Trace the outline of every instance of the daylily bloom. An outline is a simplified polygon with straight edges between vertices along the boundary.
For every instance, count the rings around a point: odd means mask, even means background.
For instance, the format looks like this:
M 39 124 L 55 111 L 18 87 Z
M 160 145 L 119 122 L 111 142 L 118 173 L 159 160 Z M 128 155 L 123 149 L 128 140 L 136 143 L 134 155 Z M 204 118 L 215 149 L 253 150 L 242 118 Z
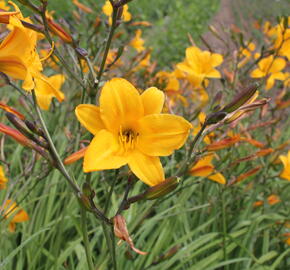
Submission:
M 268 57 L 264 58 L 258 62 L 258 68 L 252 71 L 250 76 L 254 78 L 259 78 L 268 76 L 265 89 L 268 90 L 272 88 L 275 82 L 275 80 L 285 80 L 285 75 L 280 71 L 286 66 L 286 62 L 283 58 L 277 57 L 279 58 L 275 58 L 273 57 L 275 56 L 271 55 Z
M 186 49 L 186 57 L 184 62 L 177 64 L 177 68 L 185 73 L 187 78 L 193 86 L 197 87 L 201 85 L 205 78 L 220 78 L 221 76 L 220 72 L 214 68 L 221 64 L 223 60 L 223 56 L 219 54 L 213 53 L 208 52 L 210 51 L 203 51 L 196 47 L 190 47 Z
M 4 0 L 0 0 L 0 9 L 5 10 L 5 11 L 9 10 L 9 6 L 7 6 L 6 2 Z
M 282 178 L 290 181 L 290 151 L 289 149 L 287 156 L 281 155 L 279 157 L 282 163 L 283 163 L 284 169 L 281 173 L 280 176 Z
M 12 200 L 7 200 L 4 205 L 3 209 L 0 208 L 1 213 L 4 209 L 4 213 L 5 219 L 10 219 L 9 228 L 10 233 L 15 231 L 16 224 L 14 223 L 20 223 L 29 220 L 29 217 L 26 211 L 19 207 L 16 203 L 11 201 Z M 11 215 L 12 217 L 10 220 Z
M 140 29 L 137 29 L 135 33 L 135 36 L 131 41 L 129 45 L 133 47 L 133 48 L 137 50 L 138 53 L 144 51 L 145 49 L 144 44 L 144 40 L 141 38 L 142 32 Z
M 6 183 L 8 182 L 8 180 L 5 175 L 3 167 L 0 165 L 0 190 L 3 189 L 7 188 L 6 187 Z
M 49 82 L 49 78 L 46 78 L 42 73 L 42 65 L 38 54 L 36 50 L 37 36 L 36 32 L 23 26 L 19 18 L 25 20 L 17 6 L 14 4 L 16 11 L 19 11 L 19 14 L 9 17 L 9 27 L 11 28 L 11 32 L 7 35 L 0 45 L 0 71 L 15 79 L 25 80 L 22 85 L 23 89 L 30 91 L 35 88 L 36 94 L 40 96 L 45 92 L 46 95 L 57 98 L 59 102 L 63 101 L 64 97 L 63 93 L 53 87 Z M 45 91 L 38 85 L 46 85 Z
M 250 59 L 252 57 L 252 53 L 255 49 L 256 47 L 254 43 L 253 42 L 249 42 L 251 43 L 248 43 L 246 47 L 241 48 L 240 51 L 241 56 L 245 57 L 239 62 L 238 67 L 240 68 L 244 66 Z
M 128 164 L 132 172 L 143 182 L 151 186 L 157 185 L 164 180 L 164 172 L 160 161 L 159 156 L 167 156 L 184 145 L 192 125 L 182 117 L 168 114 L 161 114 L 164 101 L 164 96 L 163 92 L 154 87 L 149 88 L 140 95 L 136 88 L 130 83 L 124 79 L 119 78 L 115 78 L 105 84 L 101 91 L 99 107 L 89 104 L 82 104 L 76 107 L 76 115 L 81 124 L 95 136 L 85 152 L 83 168 L 85 172 L 119 168 L 124 165 Z
M 210 154 L 206 156 L 197 161 L 197 163 L 189 170 L 189 174 L 193 176 L 204 177 L 205 177 L 213 181 L 217 182 L 221 184 L 225 184 L 226 183 L 226 179 L 224 177 L 221 173 L 215 172 L 215 169 L 212 163 L 212 160 L 214 156 L 214 154 Z
M 64 99 L 64 95 L 60 90 L 61 87 L 64 82 L 65 78 L 62 74 L 58 74 L 50 77 L 47 77 L 46 80 L 36 80 L 35 83 L 35 91 L 37 102 L 40 108 L 44 110 L 48 110 L 50 106 L 52 98 L 57 96 L 54 94 L 57 93 L 58 97 L 62 100 Z
M 113 12 L 113 8 L 110 2 L 110 1 L 107 0 L 104 5 L 103 4 L 102 10 L 105 15 L 109 17 L 109 23 L 111 26 L 112 22 L 112 17 L 111 17 Z M 128 10 L 128 6 L 127 4 L 121 7 L 123 8 L 122 17 L 123 21 L 126 22 L 130 21 L 133 18 Z

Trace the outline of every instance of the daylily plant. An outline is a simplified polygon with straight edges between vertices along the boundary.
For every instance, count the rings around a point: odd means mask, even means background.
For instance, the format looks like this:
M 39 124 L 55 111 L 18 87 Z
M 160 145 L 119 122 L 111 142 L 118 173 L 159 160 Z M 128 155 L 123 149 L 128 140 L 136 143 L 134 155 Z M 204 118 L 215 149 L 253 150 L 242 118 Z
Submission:
M 183 146 L 189 134 L 192 125 L 182 117 L 169 114 L 161 114 L 164 102 L 164 96 L 163 92 L 154 87 L 149 88 L 140 95 L 136 88 L 130 83 L 124 79 L 119 78 L 115 78 L 105 84 L 100 95 L 100 107 L 89 104 L 82 104 L 76 107 L 76 114 L 78 119 L 84 127 L 94 135 L 93 139 L 85 152 L 83 167 L 84 171 L 87 172 L 119 168 L 124 165 L 128 164 L 132 172 L 143 182 L 151 186 L 157 185 L 164 180 L 164 172 L 160 161 L 159 156 L 167 156 L 173 153 L 173 151 Z

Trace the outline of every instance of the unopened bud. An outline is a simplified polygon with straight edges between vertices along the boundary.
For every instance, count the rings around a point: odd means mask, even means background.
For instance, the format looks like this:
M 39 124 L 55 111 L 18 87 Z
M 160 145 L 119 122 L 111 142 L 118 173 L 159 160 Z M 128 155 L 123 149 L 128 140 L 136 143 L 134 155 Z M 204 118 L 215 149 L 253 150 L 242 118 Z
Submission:
M 166 180 L 159 184 L 148 189 L 144 194 L 143 198 L 148 200 L 152 200 L 166 195 L 176 189 L 180 180 L 180 178 L 178 177 L 169 177 L 171 178 L 167 178 Z
M 90 184 L 86 183 L 84 183 L 82 189 L 84 195 L 91 199 L 93 199 L 93 198 L 95 195 L 95 193 L 91 187 Z
M 79 197 L 79 199 L 84 207 L 89 211 L 93 210 L 92 209 L 91 205 L 91 201 L 89 197 L 88 197 L 84 194 L 82 193 Z
M 256 83 L 248 87 L 235 97 L 232 102 L 231 102 L 222 109 L 222 111 L 229 113 L 230 113 L 236 110 L 252 98 L 256 92 L 260 84 Z
M 214 112 L 208 115 L 205 121 L 205 125 L 210 125 L 215 124 L 219 122 L 224 119 L 227 114 L 227 112 L 221 111 L 217 111 L 219 112 Z
M 44 138 L 46 138 L 46 137 L 43 130 L 34 123 L 28 120 L 24 120 L 25 123 L 28 128 L 34 133 Z
M 85 58 L 89 55 L 88 54 L 87 50 L 86 50 L 82 48 L 78 48 L 80 47 L 76 48 L 75 50 L 78 55 L 79 56 L 83 59 L 87 59 Z

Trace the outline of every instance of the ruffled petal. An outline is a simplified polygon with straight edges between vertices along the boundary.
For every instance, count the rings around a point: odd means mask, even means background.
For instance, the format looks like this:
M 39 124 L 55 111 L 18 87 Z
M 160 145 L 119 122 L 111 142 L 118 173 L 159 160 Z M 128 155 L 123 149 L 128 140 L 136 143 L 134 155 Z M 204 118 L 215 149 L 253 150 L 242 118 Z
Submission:
M 115 156 L 119 146 L 113 134 L 106 130 L 102 130 L 97 133 L 91 142 L 87 149 L 85 153 L 83 167 L 84 172 L 89 172 L 103 170 L 111 169 L 115 169 L 119 168 L 127 163 L 127 158 L 120 156 Z
M 119 132 L 121 125 L 123 129 L 130 129 L 135 122 L 144 115 L 144 111 L 142 101 L 140 96 L 136 88 L 130 83 L 124 79 L 119 78 L 115 78 L 106 83 L 103 88 L 101 93 L 100 100 L 100 107 L 101 117 L 107 129 L 114 133 Z
M 164 103 L 164 93 L 156 88 L 157 87 L 151 87 L 147 89 L 142 93 L 141 98 L 143 103 L 144 111 L 144 115 L 152 114 L 156 114 L 161 113 Z
M 89 131 L 93 134 L 95 135 L 101 130 L 105 128 L 100 115 L 100 110 L 97 106 L 89 104 L 81 104 L 76 107 L 75 112 L 78 119 L 83 126 Z
M 137 151 L 135 151 L 131 153 L 129 157 L 128 164 L 133 173 L 142 181 L 146 184 L 150 186 L 154 186 L 164 181 L 164 172 L 159 158 L 157 157 L 153 157 L 145 155 L 144 154 Z
M 137 144 L 137 148 L 142 152 L 150 156 L 165 156 L 169 155 L 176 149 L 178 149 L 183 146 L 189 134 L 190 128 L 192 128 L 192 125 L 182 117 L 168 114 L 154 114 L 143 117 L 139 122 L 139 136 Z

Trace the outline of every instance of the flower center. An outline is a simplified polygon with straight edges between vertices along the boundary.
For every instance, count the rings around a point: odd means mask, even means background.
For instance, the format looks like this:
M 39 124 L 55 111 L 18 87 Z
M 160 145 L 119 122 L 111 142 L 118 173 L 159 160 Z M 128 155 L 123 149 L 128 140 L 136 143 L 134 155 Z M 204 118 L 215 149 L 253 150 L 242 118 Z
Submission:
M 121 144 L 124 151 L 126 152 L 134 149 L 138 139 L 139 133 L 132 131 L 134 130 L 129 129 L 125 129 L 123 130 L 121 126 L 118 135 L 119 143 Z

